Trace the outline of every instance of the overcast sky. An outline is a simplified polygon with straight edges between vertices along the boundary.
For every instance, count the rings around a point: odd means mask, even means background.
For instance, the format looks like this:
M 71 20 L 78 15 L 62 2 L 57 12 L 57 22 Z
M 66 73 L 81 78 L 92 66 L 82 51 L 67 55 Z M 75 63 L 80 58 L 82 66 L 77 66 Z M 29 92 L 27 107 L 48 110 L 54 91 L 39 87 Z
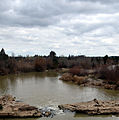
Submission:
M 68 54 L 78 55 L 83 54 L 89 56 L 104 56 L 105 54 L 112 55 L 119 55 L 119 0 L 0 0 L 0 49 L 3 47 L 10 56 L 13 51 L 17 55 L 32 55 L 36 54 L 43 55 L 48 55 L 51 50 L 55 51 L 59 55 L 70 55 Z

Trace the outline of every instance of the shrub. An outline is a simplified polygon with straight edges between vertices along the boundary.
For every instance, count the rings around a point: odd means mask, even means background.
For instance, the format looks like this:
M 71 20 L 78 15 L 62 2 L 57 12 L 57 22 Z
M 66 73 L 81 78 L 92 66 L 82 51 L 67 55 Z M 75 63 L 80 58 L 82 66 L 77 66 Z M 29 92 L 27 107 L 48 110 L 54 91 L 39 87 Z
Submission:
M 53 69 L 53 63 L 52 59 L 48 58 L 46 61 L 47 67 L 47 69 Z
M 46 60 L 43 58 L 36 58 L 35 63 L 35 70 L 39 72 L 41 72 L 45 70 L 46 70 Z
M 106 66 L 108 67 L 102 67 L 99 72 L 100 78 L 107 80 L 105 81 L 112 84 L 113 84 L 117 83 L 119 80 L 119 67 L 117 66 L 118 67 L 114 66 L 116 67 L 110 67 Z
M 92 66 L 91 62 L 87 60 L 85 60 L 80 63 L 80 67 L 84 69 L 90 69 Z
M 10 59 L 10 57 L 7 62 L 7 68 L 9 69 L 9 73 L 15 73 L 17 70 L 17 64 L 15 59 L 13 58 Z
M 29 62 L 25 62 L 21 60 L 22 61 L 17 62 L 17 67 L 18 71 L 23 72 L 32 72 L 34 69 L 34 65 Z
M 79 69 L 81 68 L 74 66 L 76 67 L 71 68 L 69 71 L 71 74 L 76 75 L 80 75 L 81 70 Z

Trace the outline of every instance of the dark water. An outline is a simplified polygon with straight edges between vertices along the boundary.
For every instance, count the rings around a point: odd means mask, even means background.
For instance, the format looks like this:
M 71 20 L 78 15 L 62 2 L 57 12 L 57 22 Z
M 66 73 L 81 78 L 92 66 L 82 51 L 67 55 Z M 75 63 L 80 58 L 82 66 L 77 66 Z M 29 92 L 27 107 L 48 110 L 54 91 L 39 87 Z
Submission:
M 106 90 L 97 88 L 84 87 L 80 87 L 76 85 L 70 83 L 66 83 L 57 79 L 61 76 L 57 73 L 52 71 L 49 72 L 39 73 L 29 73 L 17 75 L 13 75 L 5 76 L 0 77 L 0 95 L 9 94 L 10 94 L 17 97 L 18 99 L 35 106 L 39 107 L 43 107 L 47 106 L 50 108 L 55 109 L 57 114 L 55 117 L 51 118 L 28 119 L 26 120 L 49 120 L 47 119 L 56 120 L 119 120 L 119 117 L 117 116 L 89 116 L 81 114 L 66 113 L 62 113 L 64 112 L 58 110 L 57 105 L 62 104 L 68 103 L 72 103 L 86 101 L 91 100 L 95 98 L 102 100 L 118 100 L 119 98 L 119 91 Z M 22 120 L 20 119 L 13 119 L 16 120 Z M 7 119 L 10 120 L 12 119 Z

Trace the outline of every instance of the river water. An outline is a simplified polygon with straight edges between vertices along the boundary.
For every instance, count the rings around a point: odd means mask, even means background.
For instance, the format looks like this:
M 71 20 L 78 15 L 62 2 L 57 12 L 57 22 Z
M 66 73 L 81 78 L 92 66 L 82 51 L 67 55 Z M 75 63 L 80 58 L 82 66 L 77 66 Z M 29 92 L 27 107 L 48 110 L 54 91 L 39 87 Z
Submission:
M 79 102 L 92 100 L 95 98 L 102 100 L 118 100 L 119 98 L 119 91 L 108 90 L 96 88 L 86 87 L 80 87 L 77 85 L 76 85 L 69 83 L 64 82 L 60 80 L 59 81 L 60 74 L 56 73 L 57 72 L 49 71 L 51 72 L 37 73 L 28 73 L 17 75 L 0 76 L 0 95 L 9 94 L 10 94 L 17 97 L 17 99 L 29 104 L 32 105 L 39 107 L 46 107 L 44 106 L 51 108 L 55 110 L 57 115 L 52 118 L 44 118 L 26 119 L 29 120 L 119 120 L 119 117 L 110 115 L 108 116 L 91 116 L 80 114 L 68 113 L 64 113 L 56 107 L 60 104 L 74 103 Z M 26 120 L 24 119 L 14 119 L 15 120 Z M 7 119 L 10 120 L 13 120 L 11 119 Z M 4 119 L 4 120 L 8 120 L 6 119 Z

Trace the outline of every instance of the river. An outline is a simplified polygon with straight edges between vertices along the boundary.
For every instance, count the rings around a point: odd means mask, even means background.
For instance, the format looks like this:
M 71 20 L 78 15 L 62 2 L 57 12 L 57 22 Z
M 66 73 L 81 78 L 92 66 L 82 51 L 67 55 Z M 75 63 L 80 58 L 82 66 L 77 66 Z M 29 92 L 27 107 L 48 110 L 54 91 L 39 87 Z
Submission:
M 102 100 L 118 100 L 119 98 L 119 91 L 108 90 L 96 88 L 86 87 L 80 87 L 77 85 L 76 85 L 69 83 L 64 82 L 60 80 L 59 81 L 60 74 L 52 71 L 48 71 L 50 72 L 36 73 L 37 72 L 30 73 L 26 73 L 17 75 L 13 75 L 1 76 L 0 79 L 0 95 L 9 94 L 18 97 L 16 98 L 26 103 L 29 103 L 30 105 L 34 105 L 40 108 L 41 107 L 45 107 L 45 106 L 56 110 L 56 116 L 55 116 L 52 118 L 44 118 L 26 119 L 29 120 L 76 120 L 119 120 L 119 117 L 110 115 L 108 116 L 102 115 L 104 116 L 91 116 L 80 114 L 68 113 L 64 113 L 56 107 L 60 104 L 74 103 L 79 102 L 92 100 L 95 98 Z M 15 120 L 26 120 L 24 119 L 14 119 Z M 11 119 L 7 119 L 10 120 L 13 120 Z M 8 120 L 6 119 L 4 119 L 4 120 Z

